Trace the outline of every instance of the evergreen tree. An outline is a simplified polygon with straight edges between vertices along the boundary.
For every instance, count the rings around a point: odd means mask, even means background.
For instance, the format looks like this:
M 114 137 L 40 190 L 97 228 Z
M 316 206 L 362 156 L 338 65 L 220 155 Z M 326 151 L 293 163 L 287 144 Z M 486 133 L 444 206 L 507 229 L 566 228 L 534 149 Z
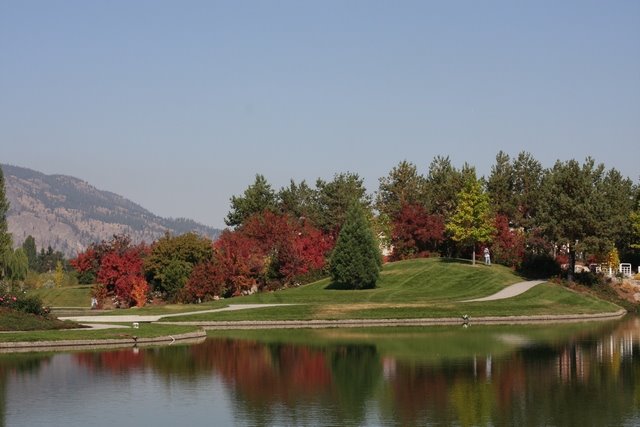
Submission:
M 487 191 L 494 205 L 495 213 L 504 215 L 510 219 L 513 219 L 515 208 L 514 206 L 513 193 L 514 182 L 513 177 L 513 170 L 510 161 L 509 155 L 500 150 L 496 157 L 496 163 L 491 169 L 491 173 L 487 182 Z
M 34 237 L 29 234 L 23 243 L 22 248 L 27 256 L 28 260 L 29 269 L 36 272 L 38 268 L 37 263 L 37 256 L 38 256 Z
M 480 181 L 476 180 L 468 180 L 464 188 L 458 195 L 458 202 L 455 210 L 446 225 L 447 231 L 451 233 L 452 239 L 466 247 L 472 246 L 472 262 L 475 266 L 475 247 L 476 243 L 482 243 L 490 241 L 495 230 L 491 214 L 490 201 L 488 194 L 482 191 L 482 187 Z
M 244 223 L 247 218 L 256 213 L 260 213 L 267 209 L 275 212 L 277 205 L 276 194 L 263 175 L 257 174 L 254 183 L 245 190 L 243 196 L 232 196 L 231 201 L 231 210 L 225 219 L 225 223 L 229 226 L 238 226 Z
M 8 260 L 12 254 L 12 241 L 11 236 L 8 232 L 7 215 L 9 207 L 9 203 L 6 198 L 5 189 L 5 182 L 3 173 L 0 167 L 0 280 L 4 278 L 6 273 Z
M 424 205 L 426 201 L 424 193 L 425 185 L 425 181 L 424 177 L 418 174 L 416 166 L 412 163 L 406 161 L 402 161 L 392 169 L 387 177 L 383 177 L 379 179 L 379 189 L 376 195 L 376 208 L 380 214 L 389 218 L 395 220 L 404 206 L 409 205 Z
M 381 267 L 381 255 L 377 240 L 373 234 L 365 212 L 359 204 L 354 202 L 347 212 L 347 217 L 340 233 L 330 261 L 330 273 L 335 284 L 340 287 L 355 289 L 374 288 L 377 281 Z
M 364 180 L 358 174 L 348 172 L 335 175 L 332 181 L 326 182 L 321 179 L 317 179 L 316 186 L 318 193 L 318 216 L 315 225 L 328 234 L 337 234 L 345 221 L 348 211 L 352 203 L 357 203 L 369 218 L 371 215 L 371 199 L 364 186 Z

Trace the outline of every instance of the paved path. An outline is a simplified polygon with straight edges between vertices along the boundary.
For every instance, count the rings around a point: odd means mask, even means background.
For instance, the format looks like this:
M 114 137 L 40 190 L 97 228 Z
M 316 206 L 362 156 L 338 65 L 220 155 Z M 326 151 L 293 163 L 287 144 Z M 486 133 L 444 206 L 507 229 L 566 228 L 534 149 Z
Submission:
M 541 280 L 536 280 L 532 281 L 527 281 L 514 284 L 507 287 L 492 295 L 485 297 L 462 301 L 460 302 L 471 302 L 490 301 L 509 298 L 519 295 L 527 291 L 537 285 L 546 282 Z
M 152 315 L 115 315 L 93 316 L 81 316 L 59 317 L 62 320 L 70 320 L 78 322 L 113 322 L 117 323 L 130 322 L 156 322 L 162 318 L 166 318 L 199 314 L 217 312 L 231 311 L 278 306 L 282 306 L 293 305 L 291 304 L 234 304 L 224 308 L 170 314 Z

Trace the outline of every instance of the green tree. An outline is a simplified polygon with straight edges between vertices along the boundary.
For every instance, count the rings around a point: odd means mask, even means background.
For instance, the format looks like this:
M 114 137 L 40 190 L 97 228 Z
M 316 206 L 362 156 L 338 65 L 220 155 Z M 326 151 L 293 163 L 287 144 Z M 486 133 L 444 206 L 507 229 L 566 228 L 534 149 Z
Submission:
M 475 265 L 475 245 L 478 243 L 485 243 L 490 241 L 495 231 L 490 205 L 490 199 L 487 193 L 483 192 L 480 181 L 476 180 L 468 180 L 463 190 L 458 194 L 457 201 L 457 205 L 454 212 L 446 223 L 446 230 L 450 233 L 453 240 L 460 243 L 465 247 L 472 247 L 472 264 Z
M 23 243 L 22 248 L 27 256 L 28 260 L 29 269 L 33 271 L 37 271 L 37 251 L 34 237 L 29 234 Z
M 267 209 L 274 211 L 277 209 L 277 202 L 276 195 L 274 191 L 263 175 L 257 174 L 254 183 L 245 190 L 242 196 L 232 196 L 231 201 L 231 209 L 224 221 L 229 226 L 238 226 L 244 223 L 245 220 L 253 214 L 262 212 Z
M 428 202 L 427 203 L 429 212 L 439 214 L 447 219 L 456 207 L 456 196 L 464 186 L 464 181 L 463 174 L 452 165 L 449 157 L 436 156 L 430 164 L 428 174 L 426 180 L 425 191 Z
M 379 179 L 379 187 L 376 197 L 375 206 L 379 213 L 391 219 L 395 219 L 404 205 L 425 204 L 425 178 L 418 173 L 415 164 L 405 161 L 401 162 L 391 170 L 388 176 Z
M 604 174 L 604 165 L 596 165 L 592 158 L 587 158 L 583 166 L 575 160 L 563 162 L 557 161 L 554 166 L 545 177 L 543 184 L 539 218 L 542 229 L 545 235 L 559 246 L 567 245 L 569 254 L 569 281 L 573 280 L 576 261 L 576 252 L 588 250 L 595 252 L 600 252 L 606 247 L 613 248 L 613 243 L 602 230 L 607 225 L 602 223 L 602 209 L 608 209 L 603 194 L 597 190 L 601 185 L 601 181 Z
M 192 233 L 187 233 L 176 237 L 167 234 L 158 240 L 152 247 L 151 252 L 144 261 L 144 269 L 148 279 L 157 289 L 166 293 L 169 299 L 175 298 L 178 292 L 185 284 L 194 266 L 199 263 L 209 261 L 213 254 L 212 242 L 208 239 Z
M 487 182 L 487 191 L 493 203 L 494 209 L 497 214 L 501 214 L 507 216 L 510 220 L 513 218 L 515 210 L 514 201 L 514 182 L 513 169 L 511 164 L 509 155 L 500 150 L 496 157 L 496 163 L 492 166 L 490 175 Z
M 304 217 L 315 223 L 318 215 L 318 194 L 317 190 L 312 188 L 303 180 L 300 184 L 296 184 L 294 180 L 290 180 L 290 186 L 281 188 L 277 196 L 281 213 L 287 213 L 294 217 L 299 219 Z
M 328 182 L 318 179 L 316 183 L 316 187 L 318 192 L 318 216 L 314 222 L 321 229 L 326 233 L 337 233 L 340 229 L 345 221 L 349 208 L 354 202 L 358 204 L 369 218 L 371 215 L 371 197 L 367 194 L 363 179 L 356 174 L 347 172 L 335 175 L 333 180 Z
M 15 250 L 8 249 L 5 253 L 6 276 L 9 280 L 14 281 L 22 281 L 26 278 L 28 270 L 28 260 L 22 248 L 19 248 Z
M 359 204 L 354 202 L 348 211 L 346 220 L 341 230 L 334 250 L 330 260 L 330 272 L 334 283 L 339 287 L 353 289 L 373 288 L 376 284 L 381 267 L 381 255 L 377 240 L 374 235 L 365 212 Z
M 536 220 L 541 197 L 541 187 L 545 172 L 540 162 L 535 159 L 532 155 L 526 152 L 520 152 L 518 156 L 513 162 L 512 168 L 513 180 L 513 200 L 514 206 L 513 217 L 510 218 L 516 227 L 521 227 L 527 232 L 536 226 Z
M 8 231 L 7 216 L 9 207 L 9 203 L 6 197 L 5 182 L 4 175 L 0 167 L 0 280 L 2 280 L 5 276 L 7 268 L 7 262 L 9 259 L 9 252 L 12 252 L 12 241 L 11 236 Z

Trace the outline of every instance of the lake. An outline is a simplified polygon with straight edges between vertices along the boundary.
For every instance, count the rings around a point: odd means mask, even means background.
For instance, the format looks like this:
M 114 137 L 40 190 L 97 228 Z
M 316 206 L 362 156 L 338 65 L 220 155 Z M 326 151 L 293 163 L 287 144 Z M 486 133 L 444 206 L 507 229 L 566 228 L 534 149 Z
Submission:
M 621 321 L 544 325 L 345 329 L 218 332 L 200 344 L 111 350 L 52 353 L 0 354 L 0 425 L 5 426 L 227 426 L 274 426 L 293 425 L 362 426 L 627 426 L 640 425 L 640 319 L 629 316 Z

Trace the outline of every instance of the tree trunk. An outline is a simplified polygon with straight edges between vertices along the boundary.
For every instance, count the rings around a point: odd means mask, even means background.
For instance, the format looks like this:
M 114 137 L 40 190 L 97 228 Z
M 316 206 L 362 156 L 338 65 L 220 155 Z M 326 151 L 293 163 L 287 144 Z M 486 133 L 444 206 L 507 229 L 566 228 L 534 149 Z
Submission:
M 474 242 L 472 249 L 472 265 L 475 266 L 475 244 Z
M 574 276 L 576 261 L 576 254 L 574 249 L 570 249 L 569 252 L 569 260 L 568 279 L 569 283 L 574 281 Z

